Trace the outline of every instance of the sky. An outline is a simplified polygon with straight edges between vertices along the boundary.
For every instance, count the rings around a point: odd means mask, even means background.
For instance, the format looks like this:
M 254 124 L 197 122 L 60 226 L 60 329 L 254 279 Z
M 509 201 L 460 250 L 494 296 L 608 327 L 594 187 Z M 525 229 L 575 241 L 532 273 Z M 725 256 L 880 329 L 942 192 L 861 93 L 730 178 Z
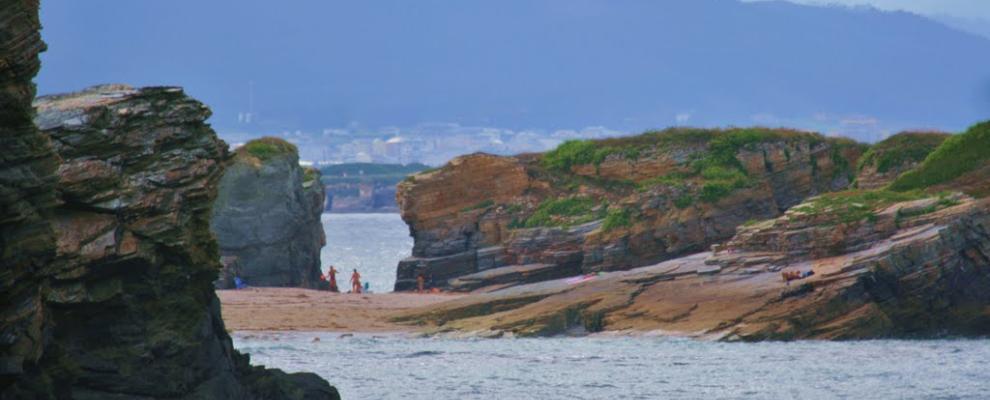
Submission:
M 990 0 L 783 0 L 799 4 L 820 6 L 837 5 L 852 7 L 861 7 L 865 6 L 887 11 L 904 11 L 926 16 L 959 30 L 985 37 L 990 39 Z M 769 0 L 742 0 L 749 2 L 771 1 Z
M 444 123 L 512 129 L 579 129 L 599 126 L 629 132 L 686 124 L 698 126 L 766 125 L 846 132 L 861 125 L 865 131 L 931 128 L 957 130 L 990 116 L 990 39 L 962 33 L 930 19 L 909 13 L 808 6 L 785 2 L 738 2 L 730 0 L 416 0 L 296 0 L 273 7 L 268 0 L 207 1 L 47 0 L 42 5 L 43 39 L 49 44 L 37 82 L 41 94 L 75 91 L 94 84 L 119 82 L 137 85 L 178 85 L 213 109 L 212 123 L 220 131 L 264 134 L 300 130 L 311 132 L 351 126 L 378 128 Z M 896 1 L 916 12 L 948 12 L 957 19 L 984 8 L 990 0 L 962 1 Z
M 907 11 L 927 16 L 944 15 L 961 18 L 977 18 L 990 20 L 990 0 L 788 0 L 795 3 L 815 5 L 822 5 L 837 4 L 853 6 L 860 6 L 865 5 L 884 10 L 896 10 Z M 764 0 L 750 0 L 754 1 L 766 1 Z

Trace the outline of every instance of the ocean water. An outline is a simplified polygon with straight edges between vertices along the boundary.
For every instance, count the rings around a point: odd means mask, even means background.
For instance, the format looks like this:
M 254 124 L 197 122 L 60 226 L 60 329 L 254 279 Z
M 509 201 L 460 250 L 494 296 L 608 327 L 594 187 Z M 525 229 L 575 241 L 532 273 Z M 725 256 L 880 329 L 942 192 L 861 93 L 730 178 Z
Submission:
M 344 399 L 768 399 L 990 399 L 990 340 L 971 340 L 750 343 L 721 343 L 657 337 L 599 337 L 520 339 L 462 339 L 412 338 L 395 335 L 375 336 L 359 334 L 353 336 L 325 333 L 235 334 L 235 346 L 251 354 L 253 363 L 290 370 L 315 372 L 336 386 Z
M 338 276 L 338 285 L 346 290 L 352 270 L 357 268 L 364 282 L 369 282 L 372 292 L 389 292 L 393 289 L 396 277 L 396 266 L 400 260 L 410 255 L 413 243 L 407 227 L 398 214 L 323 214 L 322 220 L 328 244 L 321 251 L 321 261 L 324 272 L 332 265 L 344 273 Z
M 338 387 L 344 399 L 709 399 L 990 399 L 990 340 L 971 340 L 745 343 L 721 343 L 646 336 L 603 336 L 526 339 L 474 339 L 422 338 L 399 335 L 343 334 L 330 332 L 235 333 L 235 347 L 252 355 L 252 362 L 291 371 L 313 371 Z M 406 226 L 396 214 L 325 214 L 323 218 L 328 244 L 322 253 L 324 269 L 331 264 L 347 272 L 340 281 L 345 283 L 351 269 L 356 267 L 376 291 L 392 291 L 396 263 L 411 252 L 412 242 Z

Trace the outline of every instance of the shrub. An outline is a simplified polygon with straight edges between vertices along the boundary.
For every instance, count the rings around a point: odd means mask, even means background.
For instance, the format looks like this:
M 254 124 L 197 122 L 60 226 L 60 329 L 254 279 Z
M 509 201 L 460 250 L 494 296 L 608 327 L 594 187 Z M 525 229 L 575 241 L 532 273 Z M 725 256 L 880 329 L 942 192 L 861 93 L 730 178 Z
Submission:
M 553 150 L 544 154 L 541 160 L 542 165 L 549 169 L 564 172 L 568 171 L 575 165 L 589 164 L 595 162 L 597 146 L 593 142 L 584 140 L 568 140 L 563 143 Z
M 900 191 L 905 191 L 921 189 L 950 181 L 986 163 L 990 158 L 990 120 L 970 127 L 965 133 L 949 137 L 944 142 L 928 155 L 919 166 L 901 175 L 889 185 L 889 190 Z
M 727 196 L 733 191 L 734 187 L 732 184 L 724 181 L 715 181 L 711 182 L 706 182 L 702 187 L 699 197 L 700 200 L 707 203 L 714 203 Z
M 632 225 L 632 210 L 625 208 L 609 208 L 602 226 L 603 231 L 608 231 L 622 227 L 627 227 Z

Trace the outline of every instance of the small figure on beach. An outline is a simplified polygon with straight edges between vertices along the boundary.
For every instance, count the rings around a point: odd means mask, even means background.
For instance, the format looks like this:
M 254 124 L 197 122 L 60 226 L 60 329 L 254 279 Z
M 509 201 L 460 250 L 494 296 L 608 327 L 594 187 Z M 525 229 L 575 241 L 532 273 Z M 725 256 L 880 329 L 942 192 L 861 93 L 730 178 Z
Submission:
M 424 293 L 425 279 L 424 273 L 420 272 L 416 278 L 417 282 L 417 293 Z
M 362 285 L 360 279 L 361 276 L 356 269 L 354 269 L 351 277 L 352 289 L 351 293 L 362 293 Z
M 329 269 L 328 274 L 329 290 L 336 293 L 339 292 L 336 279 L 336 273 L 338 272 L 332 264 Z

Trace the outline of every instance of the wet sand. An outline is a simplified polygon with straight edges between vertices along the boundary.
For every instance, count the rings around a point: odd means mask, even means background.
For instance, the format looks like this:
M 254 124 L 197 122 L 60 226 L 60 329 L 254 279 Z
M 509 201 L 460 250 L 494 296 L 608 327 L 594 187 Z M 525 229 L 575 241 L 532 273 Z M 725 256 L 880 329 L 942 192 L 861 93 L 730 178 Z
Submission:
M 250 288 L 238 290 L 216 290 L 222 304 L 222 314 L 226 327 L 233 331 L 322 331 L 345 332 L 404 332 L 413 331 L 414 327 L 388 322 L 392 315 L 413 308 L 424 307 L 457 298 L 463 295 L 451 294 L 380 293 L 366 294 L 349 294 L 293 288 Z

